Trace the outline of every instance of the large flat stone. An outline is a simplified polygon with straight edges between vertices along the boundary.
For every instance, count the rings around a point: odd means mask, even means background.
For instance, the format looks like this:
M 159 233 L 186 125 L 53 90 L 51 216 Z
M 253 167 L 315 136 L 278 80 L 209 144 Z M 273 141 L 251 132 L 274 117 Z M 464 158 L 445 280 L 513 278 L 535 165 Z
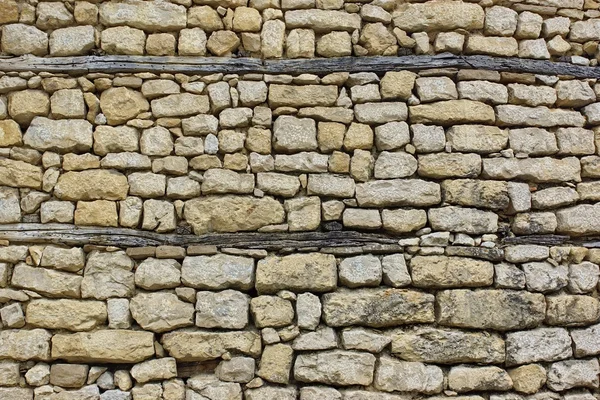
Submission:
M 450 100 L 413 106 L 409 106 L 410 122 L 414 124 L 434 124 L 446 126 L 450 126 L 456 124 L 471 123 L 494 124 L 496 119 L 494 109 L 490 106 L 484 103 L 468 100 Z
M 499 335 L 479 332 L 474 332 L 426 327 L 418 328 L 395 332 L 392 342 L 391 351 L 396 356 L 404 360 L 441 364 L 478 363 L 502 364 L 505 359 L 505 343 Z
M 494 179 L 531 181 L 541 183 L 574 181 L 579 182 L 581 178 L 580 174 L 581 168 L 579 160 L 574 157 L 569 157 L 558 159 L 547 157 L 540 158 L 527 158 L 523 159 L 511 158 L 491 158 L 483 160 L 483 176 Z
M 76 298 L 80 296 L 80 289 L 82 277 L 78 275 L 37 267 L 30 266 L 24 263 L 21 263 L 15 266 L 12 276 L 11 285 L 20 288 L 32 290 L 48 297 L 65 297 Z
M 40 360 L 47 361 L 50 359 L 50 340 L 52 336 L 47 330 L 41 329 L 23 330 L 6 330 L 0 331 L 0 358 L 3 359 L 7 358 L 22 361 Z
M 294 254 L 281 257 L 275 256 L 271 256 L 261 260 L 258 262 L 256 274 L 256 289 L 261 293 L 275 293 L 281 290 L 289 290 L 301 292 L 307 291 L 314 292 L 323 292 L 335 290 L 337 283 L 337 270 L 336 261 L 334 256 L 320 253 L 308 253 L 306 254 Z
M 484 26 L 485 14 L 482 7 L 476 4 L 447 2 L 439 1 L 441 2 L 435 2 L 411 4 L 403 4 L 395 10 L 392 16 L 393 18 L 394 26 L 406 31 L 412 32 L 427 31 L 450 31 L 458 29 L 473 30 L 482 29 Z
M 463 257 L 427 256 L 415 256 L 410 261 L 412 280 L 413 285 L 417 287 L 432 288 L 449 288 L 490 286 L 493 282 L 494 272 L 493 264 L 487 261 L 479 260 Z
M 437 321 L 439 325 L 478 329 L 491 329 L 504 331 L 533 328 L 539 325 L 545 319 L 546 303 L 542 294 L 508 290 L 501 290 L 485 289 L 473 291 L 465 289 L 438 291 L 436 298 L 438 312 Z
M 422 180 L 414 179 L 402 180 L 404 179 L 395 179 L 393 180 L 376 180 L 356 185 L 356 199 L 361 207 L 380 207 L 403 206 L 415 206 L 419 207 L 435 205 L 441 202 L 441 192 L 439 184 Z
M 77 152 L 75 153 L 90 151 L 93 142 L 92 135 L 92 125 L 86 120 L 69 119 L 57 120 L 53 120 L 43 117 L 35 117 L 32 121 L 23 138 L 25 144 L 39 151 L 56 151 L 62 153 Z
M 107 310 L 105 302 L 95 301 L 84 301 L 64 299 L 55 300 L 35 299 L 28 304 L 26 311 L 26 321 L 33 326 L 50 329 L 64 329 L 72 331 L 85 331 L 90 330 L 105 323 L 107 319 Z
M 161 342 L 167 352 L 179 361 L 189 362 L 196 361 L 206 361 L 216 359 L 221 357 L 225 354 L 231 352 L 237 352 L 254 357 L 259 356 L 261 351 L 261 342 L 260 335 L 254 332 L 246 331 L 242 332 L 236 331 L 227 332 L 201 331 L 177 331 L 164 334 L 162 337 Z
M 412 290 L 375 288 L 373 289 L 341 290 L 336 292 L 323 295 L 323 317 L 326 324 L 333 327 L 357 325 L 376 327 L 386 327 L 406 324 L 421 323 L 430 323 L 434 321 L 434 296 L 430 294 Z
M 365 386 L 370 385 L 373 379 L 376 358 L 373 354 L 338 350 L 315 353 L 307 353 L 298 355 L 294 367 L 294 376 L 296 380 L 303 382 L 315 382 L 338 386 L 357 385 L 361 385 Z
M 583 204 L 556 211 L 557 223 L 557 232 L 564 234 L 574 235 L 578 236 L 583 235 L 595 234 L 600 233 L 600 205 Z
M 100 19 L 100 23 L 106 26 L 111 26 L 126 25 L 151 32 L 160 31 L 175 31 L 186 27 L 187 19 L 186 7 L 163 1 L 150 1 L 130 0 L 126 2 L 107 2 L 101 3 L 99 9 Z
M 285 213 L 282 204 L 271 197 L 258 198 L 249 196 L 206 196 L 185 202 L 184 217 L 191 225 L 197 235 L 209 232 L 226 232 L 253 231 L 266 225 L 279 224 L 284 222 Z
M 55 196 L 62 200 L 66 200 L 77 201 L 81 200 L 85 201 L 96 200 L 123 200 L 127 197 L 129 186 L 127 179 L 123 174 L 113 170 L 93 170 L 71 171 L 65 173 L 60 176 L 54 190 Z
M 334 106 L 338 95 L 337 86 L 331 85 L 305 85 L 299 86 L 272 84 L 269 88 L 268 102 L 272 108 L 285 106 L 296 107 L 327 106 Z M 288 14 L 295 12 L 295 11 L 285 13 Z
M 89 333 L 57 334 L 52 337 L 52 359 L 64 359 L 69 362 L 96 363 L 137 363 L 151 357 L 155 354 L 154 345 L 154 334 L 150 332 L 126 330 L 100 330 Z
M 361 17 L 357 14 L 353 14 L 335 10 L 325 10 L 314 9 L 310 10 L 299 10 L 287 11 L 285 14 L 285 21 L 287 29 L 300 28 L 306 28 L 313 29 L 320 32 L 339 31 L 353 31 L 361 28 Z

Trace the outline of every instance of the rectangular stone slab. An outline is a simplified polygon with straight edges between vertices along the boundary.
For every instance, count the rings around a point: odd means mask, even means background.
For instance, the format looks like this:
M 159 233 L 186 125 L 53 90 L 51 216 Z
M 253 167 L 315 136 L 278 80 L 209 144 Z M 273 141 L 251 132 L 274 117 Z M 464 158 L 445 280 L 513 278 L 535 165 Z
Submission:
M 145 332 L 126 330 L 102 330 L 90 333 L 56 334 L 52 339 L 52 358 L 65 360 L 71 362 L 96 363 L 136 363 L 154 356 L 154 334 L 150 332 Z

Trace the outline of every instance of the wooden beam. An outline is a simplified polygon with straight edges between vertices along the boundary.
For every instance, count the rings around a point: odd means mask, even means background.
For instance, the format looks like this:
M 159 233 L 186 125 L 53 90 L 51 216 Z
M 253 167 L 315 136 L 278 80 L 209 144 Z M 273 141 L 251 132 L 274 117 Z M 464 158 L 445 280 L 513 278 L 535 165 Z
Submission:
M 468 56 L 459 56 L 445 53 L 433 56 L 422 55 L 418 56 L 385 56 L 268 60 L 253 58 L 185 57 L 151 56 L 117 56 L 39 57 L 32 56 L 10 57 L 0 58 L 0 71 L 9 72 L 24 72 L 22 71 L 65 73 L 75 75 L 98 72 L 108 73 L 127 72 L 183 73 L 191 74 L 232 73 L 244 74 L 249 73 L 290 74 L 312 73 L 322 75 L 334 72 L 372 72 L 381 73 L 393 70 L 418 70 L 436 68 L 460 68 L 518 72 L 551 75 L 568 75 L 579 78 L 600 78 L 600 67 L 591 67 L 575 65 L 570 63 L 514 58 L 505 58 L 476 55 Z
M 87 244 L 113 246 L 125 248 L 130 247 L 153 246 L 165 245 L 186 246 L 198 244 L 213 245 L 219 247 L 229 247 L 255 249 L 279 250 L 288 248 L 297 249 L 303 249 L 329 247 L 357 247 L 370 246 L 375 248 L 398 244 L 398 238 L 381 234 L 367 233 L 350 231 L 284 233 L 251 233 L 247 232 L 195 235 L 162 234 L 148 231 L 122 228 L 80 227 L 64 224 L 9 224 L 0 226 L 0 240 L 5 239 L 12 243 L 65 244 L 75 246 L 82 246 Z
M 0 225 L 0 240 L 4 239 L 13 244 L 23 243 L 30 244 L 63 244 L 75 246 L 92 245 L 114 246 L 124 248 L 149 246 L 172 245 L 185 247 L 198 244 L 214 245 L 219 248 L 230 247 L 252 249 L 264 249 L 274 251 L 285 249 L 299 249 L 353 247 L 372 249 L 367 251 L 396 252 L 398 241 L 403 237 L 384 234 L 352 231 L 263 233 L 251 232 L 223 233 L 213 233 L 202 235 L 163 234 L 150 231 L 122 228 L 90 227 L 80 227 L 69 224 L 46 224 L 22 223 Z M 547 246 L 574 245 L 592 248 L 600 248 L 600 237 L 572 237 L 564 235 L 527 235 L 503 238 L 499 246 L 522 244 L 535 244 Z

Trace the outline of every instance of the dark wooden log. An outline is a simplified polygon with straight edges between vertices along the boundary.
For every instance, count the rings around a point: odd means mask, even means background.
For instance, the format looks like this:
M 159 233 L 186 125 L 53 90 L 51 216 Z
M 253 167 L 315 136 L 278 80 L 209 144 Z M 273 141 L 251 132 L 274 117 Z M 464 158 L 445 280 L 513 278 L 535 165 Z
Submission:
M 122 72 L 157 72 L 197 74 L 226 73 L 254 73 L 291 74 L 310 73 L 322 75 L 334 72 L 371 72 L 382 73 L 387 71 L 404 69 L 409 70 L 416 70 L 438 68 L 460 68 L 518 72 L 551 75 L 568 75 L 580 78 L 600 78 L 600 68 L 575 65 L 570 63 L 553 61 L 495 57 L 478 55 L 464 56 L 445 53 L 433 56 L 422 55 L 418 56 L 387 56 L 268 60 L 253 58 L 188 57 L 162 56 L 100 56 L 50 57 L 44 58 L 32 56 L 10 57 L 0 58 L 0 71 L 11 72 L 31 71 L 36 72 L 43 71 L 79 75 L 95 72 L 113 73 Z
M 256 233 L 242 232 L 234 233 L 194 235 L 162 234 L 148 231 L 120 228 L 86 227 L 76 227 L 72 225 L 54 224 L 13 224 L 9 225 L 0 225 L 0 238 L 16 243 L 64 244 L 73 246 L 94 245 L 115 246 L 124 248 L 131 247 L 156 246 L 164 245 L 185 246 L 200 244 L 217 246 L 218 248 L 227 247 L 254 249 L 265 249 L 274 251 L 287 248 L 302 249 L 328 247 L 347 247 L 358 246 L 378 249 L 397 244 L 398 238 L 385 235 L 350 231 L 283 233 Z

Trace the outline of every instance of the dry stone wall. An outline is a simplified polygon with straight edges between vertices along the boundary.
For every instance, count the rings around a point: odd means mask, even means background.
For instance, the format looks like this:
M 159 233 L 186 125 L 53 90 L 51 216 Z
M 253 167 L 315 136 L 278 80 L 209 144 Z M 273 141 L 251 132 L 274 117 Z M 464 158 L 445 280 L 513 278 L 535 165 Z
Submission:
M 122 1 L 70 1 L 66 2 L 3 0 L 0 4 L 2 32 L 1 46 L 4 53 L 9 55 L 68 56 L 96 53 L 135 55 L 228 56 L 236 55 L 267 58 L 297 58 L 440 53 L 481 54 L 539 59 L 562 59 L 584 65 L 597 65 L 600 30 L 600 4 L 594 0 L 513 0 L 501 2 L 489 0 L 478 1 L 410 1 L 378 0 L 371 2 L 346 2 L 342 0 L 233 0 Z
M 0 72 L 0 400 L 594 400 L 600 398 L 600 244 L 600 86 L 594 68 L 572 67 L 580 77 L 473 69 L 397 69 L 379 73 L 335 70 L 303 75 L 291 70 L 279 75 L 226 71 L 210 74 L 155 73 L 142 70 L 145 62 L 154 62 L 154 68 L 222 62 L 217 57 L 297 58 L 455 53 L 467 64 L 471 54 L 562 61 L 596 67 L 600 37 L 600 5 L 594 0 L 457 1 L 217 0 L 59 2 L 0 0 L 1 49 L 4 56 L 22 56 L 18 71 Z M 101 58 L 71 59 L 74 73 L 40 72 L 58 56 L 93 55 L 178 56 L 182 58 L 135 57 L 135 68 L 122 56 L 118 69 L 90 73 L 77 67 Z M 499 58 L 487 67 L 503 65 Z
M 579 246 L 505 245 L 503 239 L 533 234 L 598 235 L 600 228 L 599 182 L 600 142 L 599 86 L 594 81 L 552 76 L 449 69 L 321 75 L 249 75 L 93 74 L 78 77 L 13 72 L 0 77 L 2 100 L 0 179 L 0 217 L 2 223 L 65 223 L 80 226 L 123 227 L 167 233 L 194 234 L 253 231 L 268 233 L 352 230 L 386 232 L 397 244 L 356 247 L 283 248 L 279 251 L 237 248 L 235 244 L 144 247 L 70 246 L 3 242 L 0 251 L 0 399 L 266 400 L 291 399 L 401 400 L 419 398 L 470 400 L 556 399 L 591 400 L 599 393 L 600 303 L 597 298 L 600 251 Z

